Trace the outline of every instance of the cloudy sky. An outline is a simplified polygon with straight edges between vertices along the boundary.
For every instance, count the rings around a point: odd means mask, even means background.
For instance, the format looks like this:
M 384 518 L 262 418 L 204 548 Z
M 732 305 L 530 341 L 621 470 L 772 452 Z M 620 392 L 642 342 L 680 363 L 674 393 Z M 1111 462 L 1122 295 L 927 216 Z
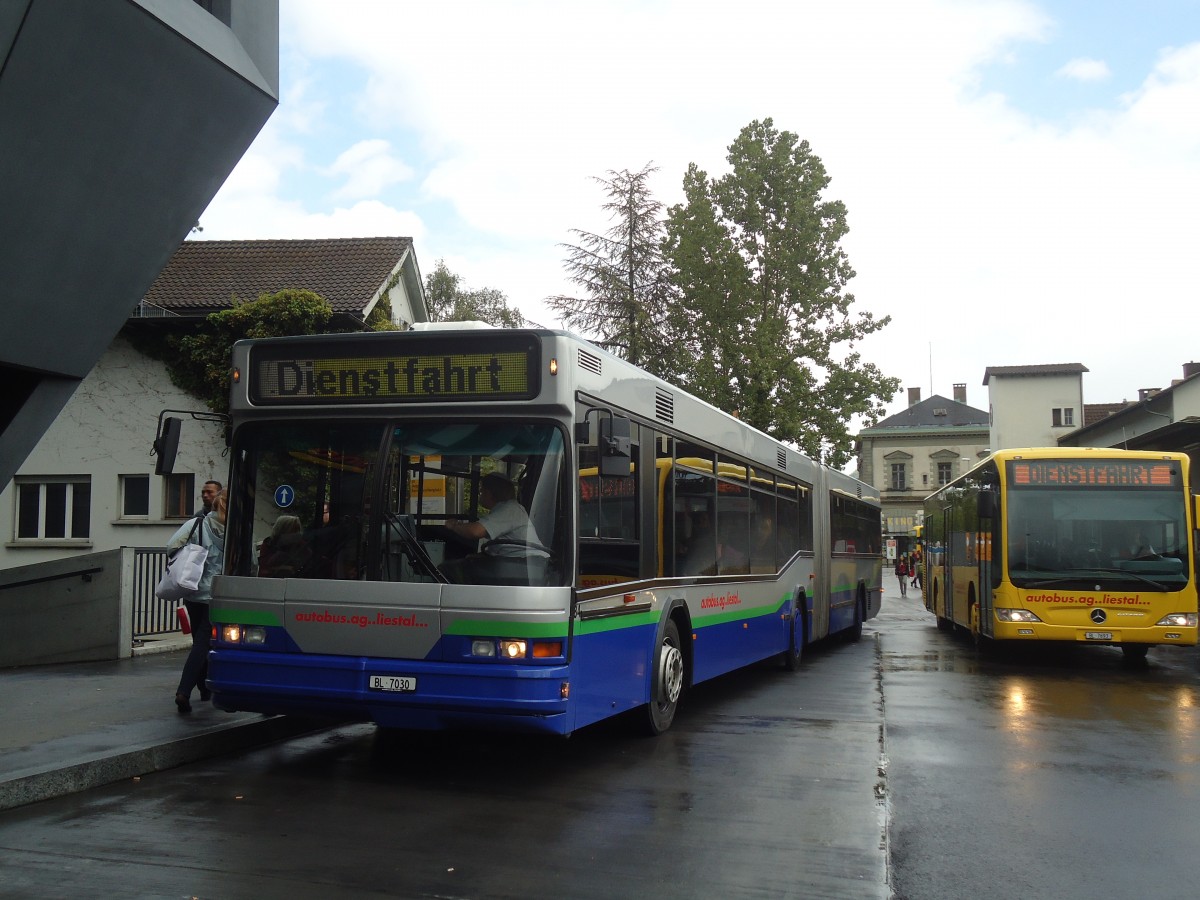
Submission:
M 1136 398 L 1138 388 L 1166 386 L 1200 350 L 1200 0 L 742 0 L 738 3 L 676 0 L 397 3 L 384 0 L 281 0 L 281 104 L 202 218 L 200 239 L 411 236 L 424 274 L 441 258 L 473 288 L 497 288 L 535 322 L 557 327 L 542 298 L 572 291 L 564 279 L 562 243 L 572 241 L 571 229 L 606 230 L 596 175 L 658 165 L 655 193 L 667 206 L 680 201 L 682 174 L 692 161 L 713 176 L 726 172 L 725 151 L 744 125 L 765 117 L 809 142 L 833 179 L 826 196 L 846 203 L 850 232 L 843 244 L 858 275 L 849 285 L 859 306 L 893 322 L 861 345 L 862 354 L 908 386 L 951 397 L 953 383 L 966 382 L 969 404 L 987 409 L 986 366 L 1077 362 L 1085 365 L 1084 398 L 1089 404 Z M 903 389 L 888 411 L 905 406 Z

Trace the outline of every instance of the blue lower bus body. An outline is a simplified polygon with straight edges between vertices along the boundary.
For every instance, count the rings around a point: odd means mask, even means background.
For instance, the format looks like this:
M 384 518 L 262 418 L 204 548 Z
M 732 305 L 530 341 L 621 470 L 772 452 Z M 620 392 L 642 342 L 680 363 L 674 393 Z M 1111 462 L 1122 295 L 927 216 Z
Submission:
M 247 649 L 218 643 L 210 655 L 208 680 L 216 707 L 229 710 L 325 717 L 345 721 L 372 721 L 384 727 L 419 729 L 479 728 L 567 735 L 577 729 L 646 704 L 650 699 L 654 656 L 661 617 L 635 624 L 595 629 L 572 636 L 569 662 L 551 665 L 490 659 L 451 662 L 436 658 L 422 660 L 307 653 L 296 650 Z M 691 685 L 786 652 L 792 639 L 790 599 L 769 613 L 705 624 L 703 619 L 693 625 L 680 607 L 676 611 Z M 417 690 L 399 693 L 369 688 L 371 675 L 414 677 Z M 848 609 L 837 617 L 851 625 L 854 611 Z

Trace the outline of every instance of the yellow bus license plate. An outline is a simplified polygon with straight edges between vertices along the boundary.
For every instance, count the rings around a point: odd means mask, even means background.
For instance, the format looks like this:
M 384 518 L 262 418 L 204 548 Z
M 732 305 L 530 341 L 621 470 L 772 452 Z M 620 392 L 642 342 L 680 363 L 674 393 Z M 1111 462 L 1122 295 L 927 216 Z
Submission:
M 1085 639 L 1090 640 L 1112 640 L 1113 634 L 1110 632 L 1085 632 Z

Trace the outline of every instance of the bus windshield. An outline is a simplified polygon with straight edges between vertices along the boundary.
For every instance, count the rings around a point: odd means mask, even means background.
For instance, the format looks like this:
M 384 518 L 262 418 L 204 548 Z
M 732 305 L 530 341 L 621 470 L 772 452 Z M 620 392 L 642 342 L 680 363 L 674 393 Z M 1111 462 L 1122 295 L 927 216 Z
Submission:
M 1008 565 L 1011 580 L 1017 585 L 1062 584 L 1077 580 L 1144 590 L 1177 590 L 1187 582 L 1188 541 L 1182 493 L 1157 490 L 1075 489 L 1069 491 L 1022 489 L 1008 492 Z
M 240 428 L 235 446 L 236 487 L 240 500 L 230 534 L 230 573 L 263 577 L 546 585 L 562 580 L 561 549 L 562 493 L 565 447 L 561 430 L 553 424 L 491 421 L 437 422 L 268 422 Z M 446 528 L 448 522 L 479 522 L 488 532 L 477 540 L 465 539 Z

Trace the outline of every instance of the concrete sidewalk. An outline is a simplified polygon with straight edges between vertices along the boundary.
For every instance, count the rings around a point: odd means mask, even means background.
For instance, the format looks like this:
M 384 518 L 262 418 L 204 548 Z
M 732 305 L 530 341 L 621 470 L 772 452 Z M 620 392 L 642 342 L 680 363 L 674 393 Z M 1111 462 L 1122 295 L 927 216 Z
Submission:
M 222 753 L 235 752 L 327 727 L 329 723 L 286 717 L 269 717 L 253 713 L 226 713 L 192 697 L 193 713 L 179 715 L 172 700 L 191 639 L 177 637 L 141 647 L 133 658 L 112 661 L 41 666 L 0 670 L 0 809 L 6 809 L 169 768 Z

